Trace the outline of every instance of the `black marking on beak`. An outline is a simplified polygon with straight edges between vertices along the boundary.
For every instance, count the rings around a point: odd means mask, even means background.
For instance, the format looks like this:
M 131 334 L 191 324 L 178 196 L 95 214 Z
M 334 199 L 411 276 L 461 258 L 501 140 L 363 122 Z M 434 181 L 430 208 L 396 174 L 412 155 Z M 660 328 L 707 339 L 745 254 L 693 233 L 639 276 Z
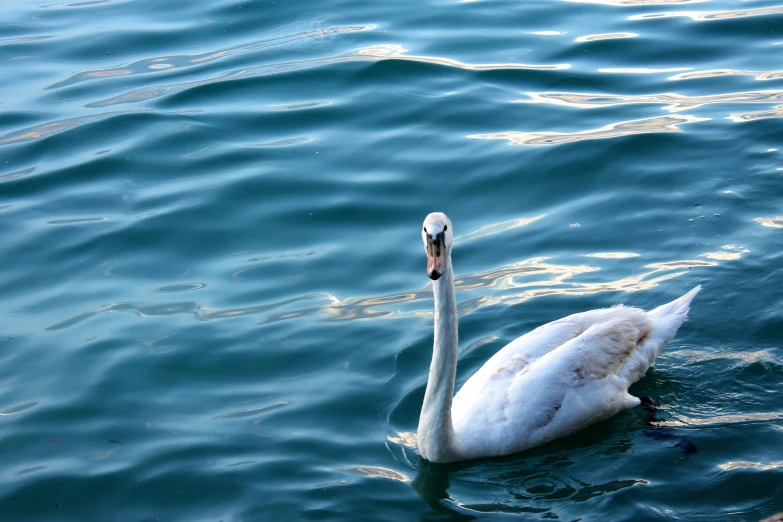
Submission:
M 429 260 L 428 261 L 428 270 L 427 274 L 433 281 L 439 279 L 443 274 L 442 270 L 443 266 L 443 257 L 445 254 L 445 233 L 442 232 L 434 235 L 427 233 L 427 243 L 426 248 Z M 440 270 L 435 267 L 440 267 Z
M 443 240 L 445 234 L 439 233 L 434 235 L 427 233 L 427 250 L 429 254 L 434 257 L 440 257 L 442 248 L 445 246 Z

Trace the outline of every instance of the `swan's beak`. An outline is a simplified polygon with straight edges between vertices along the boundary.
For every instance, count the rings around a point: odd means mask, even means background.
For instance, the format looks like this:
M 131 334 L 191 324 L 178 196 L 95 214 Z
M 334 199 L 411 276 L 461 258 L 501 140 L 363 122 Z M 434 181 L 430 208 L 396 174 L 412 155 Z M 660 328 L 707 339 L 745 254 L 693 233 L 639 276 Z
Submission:
M 444 235 L 445 234 L 441 233 L 434 236 L 427 234 L 427 274 L 433 281 L 438 279 L 444 274 L 444 258 L 445 254 Z

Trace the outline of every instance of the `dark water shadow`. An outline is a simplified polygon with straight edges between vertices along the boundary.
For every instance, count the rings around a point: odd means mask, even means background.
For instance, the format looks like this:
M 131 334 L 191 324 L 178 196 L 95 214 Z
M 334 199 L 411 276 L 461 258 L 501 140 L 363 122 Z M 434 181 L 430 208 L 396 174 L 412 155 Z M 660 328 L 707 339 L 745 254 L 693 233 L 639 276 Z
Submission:
M 432 511 L 421 516 L 419 520 L 424 521 L 441 520 L 445 519 L 459 521 L 476 520 L 475 516 L 467 515 L 452 507 L 450 503 L 457 502 L 448 495 L 451 473 L 465 466 L 436 464 L 421 459 L 415 479 L 410 484 L 423 501 L 430 507 Z
M 559 450 L 563 444 L 547 445 L 542 449 L 504 457 L 444 465 L 421 460 L 411 485 L 420 498 L 432 509 L 419 520 L 473 520 L 490 515 L 534 515 L 541 518 L 562 518 L 571 519 L 586 508 L 584 503 L 597 497 L 613 494 L 632 487 L 649 485 L 649 481 L 638 478 L 617 478 L 606 481 L 595 481 L 587 477 L 577 478 L 575 467 L 582 458 L 574 458 L 571 451 Z

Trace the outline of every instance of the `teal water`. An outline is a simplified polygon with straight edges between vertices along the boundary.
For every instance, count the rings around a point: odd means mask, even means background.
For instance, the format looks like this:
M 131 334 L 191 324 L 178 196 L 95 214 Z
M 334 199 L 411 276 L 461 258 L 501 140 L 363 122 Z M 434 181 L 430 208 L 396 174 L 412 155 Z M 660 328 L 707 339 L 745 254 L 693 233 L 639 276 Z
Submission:
M 783 5 L 765 1 L 674 0 L 349 2 L 99 0 L 70 3 L 9 0 L 0 15 L 0 414 L 0 519 L 105 521 L 438 520 L 509 519 L 754 521 L 783 509 L 783 268 Z M 419 230 L 426 213 L 443 210 L 454 220 L 461 349 L 458 385 L 508 341 L 543 323 L 578 311 L 623 303 L 650 308 L 703 284 L 684 328 L 631 393 L 656 399 L 663 423 L 698 446 L 695 455 L 645 435 L 643 411 L 628 411 L 569 438 L 513 457 L 442 467 L 419 462 L 414 437 L 431 354 L 432 301 Z

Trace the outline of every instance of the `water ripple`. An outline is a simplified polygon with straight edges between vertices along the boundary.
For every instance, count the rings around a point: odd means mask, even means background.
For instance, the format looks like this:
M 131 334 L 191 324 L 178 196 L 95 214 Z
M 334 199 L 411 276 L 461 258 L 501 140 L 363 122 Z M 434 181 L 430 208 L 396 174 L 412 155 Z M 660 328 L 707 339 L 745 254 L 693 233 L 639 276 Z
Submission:
M 705 70 L 681 73 L 667 78 L 673 81 L 709 78 L 727 76 L 752 76 L 756 80 L 761 81 L 776 80 L 783 79 L 783 70 L 765 71 L 757 71 L 733 69 L 711 69 Z
M 506 132 L 468 135 L 467 138 L 491 140 L 507 140 L 510 145 L 522 146 L 537 145 L 558 145 L 586 140 L 614 138 L 633 135 L 656 133 L 680 132 L 679 125 L 707 121 L 711 118 L 703 118 L 687 115 L 674 115 L 626 121 L 610 124 L 600 128 L 574 132 Z
M 637 257 L 641 254 L 629 252 L 604 252 L 600 253 L 585 254 L 585 257 L 590 257 L 606 259 L 625 259 L 630 258 Z
M 404 474 L 388 468 L 377 466 L 357 466 L 352 468 L 348 468 L 347 471 L 358 473 L 365 476 L 389 479 L 406 483 L 411 482 L 411 478 Z
M 18 130 L 12 131 L 0 136 L 0 146 L 29 141 L 42 139 L 78 128 L 84 125 L 120 116 L 132 114 L 150 113 L 165 114 L 185 114 L 199 112 L 194 110 L 180 111 L 173 111 L 165 112 L 146 109 L 131 109 L 133 110 L 115 111 L 64 119 L 33 126 Z
M 708 252 L 700 255 L 700 256 L 719 261 L 736 260 L 741 258 L 745 254 L 750 252 L 750 249 L 735 245 L 724 245 L 720 251 L 712 252 Z
M 69 218 L 51 220 L 45 223 L 55 225 L 70 224 L 74 224 L 94 222 L 98 222 L 107 221 L 111 219 L 111 217 L 105 216 L 103 217 L 91 217 Z
M 251 144 L 247 144 L 248 147 L 268 148 L 281 147 L 286 147 L 304 144 L 314 141 L 316 139 L 313 137 L 298 137 L 296 138 L 290 138 L 261 143 Z
M 719 465 L 718 467 L 723 470 L 728 471 L 743 469 L 750 469 L 762 471 L 777 469 L 783 468 L 783 461 L 771 462 L 765 464 L 760 462 L 736 461 L 731 461 Z
M 663 109 L 670 112 L 676 112 L 688 109 L 693 109 L 708 105 L 741 103 L 752 104 L 767 104 L 783 102 L 783 90 L 765 90 L 758 91 L 692 96 L 670 93 L 647 95 L 625 95 L 560 92 L 525 92 L 529 99 L 514 100 L 515 103 L 551 104 L 570 107 L 587 109 L 599 107 L 612 107 L 635 104 L 657 104 L 666 105 Z
M 141 59 L 132 63 L 111 68 L 96 69 L 79 72 L 65 79 L 51 85 L 46 89 L 56 89 L 65 87 L 90 80 L 120 76 L 134 75 L 154 73 L 161 71 L 169 71 L 191 67 L 200 66 L 213 61 L 238 55 L 258 51 L 304 39 L 319 38 L 333 34 L 351 33 L 356 32 L 375 30 L 375 25 L 337 27 L 300 32 L 256 40 L 227 48 L 190 55 L 175 55 Z
M 48 467 L 43 465 L 37 465 L 39 466 L 34 466 L 27 468 L 22 469 L 16 472 L 15 471 L 15 475 L 20 476 L 22 476 L 46 469 Z
M 656 425 L 665 426 L 677 426 L 681 427 L 694 426 L 722 426 L 736 424 L 740 424 L 747 425 L 751 423 L 758 423 L 775 422 L 783 419 L 783 412 L 769 412 L 765 413 L 753 413 L 722 415 L 704 418 L 681 417 L 675 420 L 669 420 L 656 422 Z
M 427 63 L 474 71 L 495 70 L 564 70 L 571 67 L 567 64 L 487 63 L 472 64 L 442 57 L 405 55 L 406 49 L 400 45 L 387 44 L 356 49 L 353 53 L 326 58 L 270 64 L 248 68 L 226 73 L 219 76 L 185 83 L 162 85 L 137 89 L 112 98 L 87 104 L 86 107 L 102 107 L 119 104 L 139 102 L 173 94 L 199 86 L 222 82 L 251 78 L 284 72 L 312 68 L 330 64 L 358 61 L 369 61 L 398 60 Z
M 535 257 L 490 271 L 460 276 L 454 281 L 458 292 L 487 288 L 493 289 L 493 293 L 460 303 L 460 316 L 478 308 L 501 304 L 514 305 L 536 298 L 553 295 L 584 295 L 618 291 L 633 292 L 651 289 L 663 282 L 684 275 L 689 269 L 719 266 L 721 261 L 735 261 L 750 250 L 728 244 L 723 251 L 705 253 L 710 261 L 691 259 L 646 264 L 647 271 L 612 281 L 584 282 L 573 279 L 578 275 L 600 271 L 599 267 L 587 265 L 564 265 L 548 263 L 548 257 Z M 319 314 L 327 321 L 345 321 L 370 319 L 431 316 L 433 311 L 426 309 L 387 309 L 391 306 L 399 306 L 430 299 L 432 295 L 430 286 L 415 291 L 376 296 L 357 297 L 342 299 L 330 294 L 312 294 L 267 304 L 221 310 L 208 308 L 195 301 L 160 303 L 122 302 L 103 307 L 102 314 L 129 311 L 141 317 L 166 316 L 176 314 L 190 314 L 203 321 L 264 314 L 263 324 L 267 324 Z M 51 331 L 65 329 L 95 316 L 100 312 L 85 312 L 45 328 Z M 632 253 L 591 254 L 593 258 L 620 259 L 635 257 Z M 326 304 L 312 305 L 312 301 L 326 301 Z
M 783 216 L 779 216 L 775 217 L 769 217 L 765 218 L 763 217 L 755 218 L 755 221 L 766 227 L 779 228 L 783 228 Z
M 783 105 L 780 105 L 771 110 L 763 111 L 758 111 L 739 113 L 732 113 L 727 119 L 737 122 L 742 122 L 753 121 L 772 118 L 783 118 Z
M 7 416 L 14 415 L 20 413 L 37 405 L 39 403 L 36 401 L 30 402 L 8 408 L 4 410 L 0 411 L 0 416 Z
M 773 365 L 779 367 L 783 366 L 783 361 L 777 357 L 769 350 L 741 351 L 730 349 L 722 350 L 718 352 L 706 352 L 699 350 L 686 350 L 678 351 L 678 355 L 687 358 L 689 364 L 695 364 L 715 361 L 730 362 L 735 363 L 731 366 L 738 369 L 755 364 Z
M 122 2 L 128 0 L 84 0 L 86 1 L 67 3 L 51 4 L 39 6 L 42 8 L 83 7 L 99 4 L 111 3 L 115 3 Z
M 455 237 L 453 243 L 455 244 L 483 237 L 497 234 L 505 232 L 528 225 L 546 217 L 546 213 L 541 215 L 508 220 L 483 226 L 467 234 Z
M 652 68 L 646 67 L 613 67 L 609 68 L 599 68 L 597 72 L 609 74 L 658 74 L 691 70 L 693 68 L 687 67 Z
M 190 291 L 198 290 L 208 286 L 203 283 L 179 283 L 181 284 L 168 285 L 157 288 L 153 290 L 153 292 L 162 293 L 174 293 Z
M 654 6 L 658 5 L 687 4 L 700 3 L 712 1 L 713 0 L 564 0 L 568 2 L 592 4 L 598 4 L 623 7 Z
M 89 123 L 106 119 L 121 114 L 127 114 L 133 112 L 145 112 L 144 108 L 133 111 L 118 111 L 89 116 L 80 117 L 65 119 L 47 123 L 8 133 L 0 136 L 0 146 L 8 144 L 40 139 L 67 131 Z
M 16 37 L 0 39 L 0 46 L 8 45 L 12 45 L 29 42 L 38 41 L 44 40 L 57 37 L 59 35 L 38 35 L 34 36 L 30 36 Z
M 239 410 L 216 416 L 215 419 L 230 419 L 250 417 L 254 417 L 268 413 L 292 405 L 291 401 L 281 401 L 281 402 L 263 407 L 252 409 L 247 409 Z
M 589 35 L 581 36 L 575 39 L 575 42 L 581 43 L 588 42 L 607 40 L 620 39 L 635 38 L 639 36 L 637 33 L 622 32 L 614 33 L 593 34 Z
M 630 16 L 628 20 L 639 20 L 678 17 L 688 17 L 695 21 L 710 21 L 730 19 L 760 16 L 779 14 L 783 13 L 783 6 L 773 6 L 769 7 L 735 10 L 699 11 L 678 11 L 655 13 L 648 13 Z
M 33 166 L 3 175 L 0 175 L 0 183 L 20 178 L 28 175 L 36 171 L 37 167 Z

